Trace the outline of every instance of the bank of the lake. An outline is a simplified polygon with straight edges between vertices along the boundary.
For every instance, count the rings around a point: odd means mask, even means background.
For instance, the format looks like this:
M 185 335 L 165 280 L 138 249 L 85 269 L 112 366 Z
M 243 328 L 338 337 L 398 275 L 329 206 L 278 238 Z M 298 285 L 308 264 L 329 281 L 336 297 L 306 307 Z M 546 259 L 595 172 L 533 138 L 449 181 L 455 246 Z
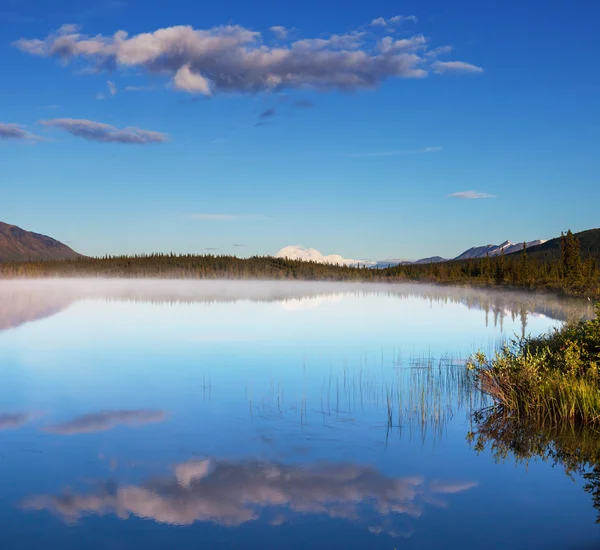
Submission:
M 600 303 L 596 309 L 596 319 L 567 323 L 562 327 L 540 336 L 522 338 L 504 346 L 491 358 L 480 352 L 473 357 L 468 366 L 475 371 L 475 383 L 482 391 L 491 396 L 505 414 L 526 417 L 541 422 L 557 423 L 566 421 L 579 424 L 600 424 Z

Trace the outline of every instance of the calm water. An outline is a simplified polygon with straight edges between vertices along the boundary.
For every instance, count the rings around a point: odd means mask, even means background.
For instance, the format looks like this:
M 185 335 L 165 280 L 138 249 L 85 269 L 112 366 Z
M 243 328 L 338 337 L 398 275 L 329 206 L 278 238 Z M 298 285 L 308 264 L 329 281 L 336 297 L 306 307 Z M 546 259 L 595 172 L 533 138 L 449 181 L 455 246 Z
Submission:
M 600 530 L 592 497 L 578 471 L 567 477 L 563 465 L 537 459 L 516 462 L 510 450 L 500 459 L 491 444 L 478 449 L 466 436 L 476 429 L 469 414 L 487 403 L 471 389 L 461 360 L 477 349 L 492 350 L 503 340 L 517 335 L 542 333 L 567 319 L 592 314 L 589 305 L 545 296 L 409 285 L 358 285 L 142 281 L 0 282 L 0 533 L 2 548 L 18 549 L 307 548 L 435 548 L 600 548 Z

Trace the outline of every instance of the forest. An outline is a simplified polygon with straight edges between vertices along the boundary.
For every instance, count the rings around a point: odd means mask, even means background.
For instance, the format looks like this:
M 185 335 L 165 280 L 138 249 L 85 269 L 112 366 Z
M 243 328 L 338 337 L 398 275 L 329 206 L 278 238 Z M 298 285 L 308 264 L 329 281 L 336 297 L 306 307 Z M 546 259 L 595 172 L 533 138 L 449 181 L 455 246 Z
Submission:
M 407 264 L 379 269 L 333 265 L 261 256 L 242 258 L 232 256 L 157 254 L 126 256 L 84 257 L 65 260 L 0 263 L 0 278 L 97 277 L 219 279 L 240 279 L 377 282 L 433 282 L 445 284 L 470 284 L 482 286 L 499 286 L 546 290 L 591 298 L 600 298 L 600 255 L 597 247 L 591 247 L 588 242 L 583 253 L 581 236 L 590 232 L 574 235 L 570 230 L 559 238 L 528 252 L 525 246 L 520 253 L 475 259 L 425 264 Z M 593 230 L 595 236 L 600 230 Z

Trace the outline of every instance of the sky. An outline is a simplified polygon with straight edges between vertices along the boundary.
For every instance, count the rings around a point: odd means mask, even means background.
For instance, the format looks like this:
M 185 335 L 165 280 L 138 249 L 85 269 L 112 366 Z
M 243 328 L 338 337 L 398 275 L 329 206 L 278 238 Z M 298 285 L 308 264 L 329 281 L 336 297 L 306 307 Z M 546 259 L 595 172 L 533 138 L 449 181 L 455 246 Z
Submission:
M 289 245 L 301 245 L 359 260 L 414 259 L 435 255 L 451 257 L 474 245 L 552 238 L 569 228 L 576 231 L 600 226 L 600 64 L 597 57 L 600 3 L 594 0 L 471 1 L 260 1 L 224 0 L 220 2 L 113 0 L 0 0 L 0 155 L 0 220 L 59 239 L 79 252 L 92 255 L 162 252 L 267 255 Z

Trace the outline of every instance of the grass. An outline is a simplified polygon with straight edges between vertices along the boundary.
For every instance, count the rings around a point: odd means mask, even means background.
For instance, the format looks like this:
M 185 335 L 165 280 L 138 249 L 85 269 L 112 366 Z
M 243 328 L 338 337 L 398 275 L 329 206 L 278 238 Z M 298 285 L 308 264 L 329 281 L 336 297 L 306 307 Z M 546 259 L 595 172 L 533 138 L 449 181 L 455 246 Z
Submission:
M 533 338 L 522 338 L 504 346 L 491 358 L 480 352 L 469 360 L 468 366 L 473 371 L 476 387 L 492 398 L 505 414 L 531 418 L 544 423 L 555 423 L 567 420 L 573 423 L 595 425 L 600 424 L 600 303 L 596 308 L 596 319 L 568 324 L 547 334 Z

